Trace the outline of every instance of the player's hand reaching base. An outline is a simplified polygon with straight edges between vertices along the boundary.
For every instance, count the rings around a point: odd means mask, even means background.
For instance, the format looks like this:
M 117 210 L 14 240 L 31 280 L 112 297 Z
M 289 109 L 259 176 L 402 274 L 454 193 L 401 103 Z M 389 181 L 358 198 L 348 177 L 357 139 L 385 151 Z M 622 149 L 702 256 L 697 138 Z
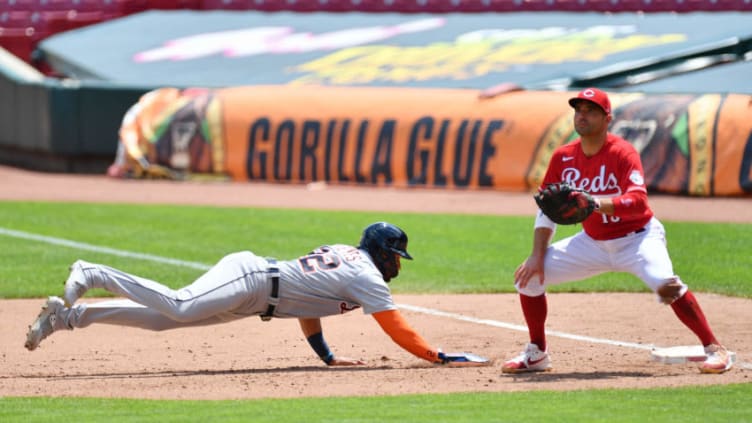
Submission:
M 344 357 L 335 357 L 329 362 L 328 366 L 349 366 L 366 365 L 366 362 L 361 360 Z

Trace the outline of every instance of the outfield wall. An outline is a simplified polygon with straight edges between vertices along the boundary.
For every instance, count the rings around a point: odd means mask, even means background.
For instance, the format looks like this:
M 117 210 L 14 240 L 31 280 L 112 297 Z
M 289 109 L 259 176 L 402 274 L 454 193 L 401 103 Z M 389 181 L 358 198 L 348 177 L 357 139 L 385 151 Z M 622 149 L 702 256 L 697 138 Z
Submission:
M 189 173 L 214 173 L 240 180 L 302 183 L 322 180 L 333 183 L 470 189 L 485 188 L 512 191 L 527 191 L 538 183 L 553 148 L 572 139 L 571 110 L 565 101 L 573 92 L 515 90 L 485 99 L 477 90 L 416 88 L 255 86 L 217 89 L 181 102 L 181 106 L 144 124 L 161 130 L 141 139 L 141 149 L 151 162 Z M 752 193 L 752 103 L 748 94 L 665 94 L 611 93 L 615 118 L 611 129 L 628 139 L 640 150 L 650 191 L 705 196 L 742 195 Z M 44 78 L 27 66 L 0 66 L 0 162 L 45 171 L 70 172 L 104 172 L 115 157 L 123 114 L 151 87 L 130 87 L 104 83 L 75 83 Z
M 103 172 L 114 157 L 118 142 L 117 131 L 126 109 L 152 87 L 132 87 L 93 82 L 86 83 L 44 77 L 35 69 L 0 48 L 0 163 L 44 171 L 62 172 L 95 173 Z
M 575 138 L 568 98 L 577 94 L 573 91 L 526 91 L 517 89 L 489 97 L 480 96 L 477 90 L 415 88 L 251 86 L 202 91 L 162 89 L 146 96 L 132 122 L 121 129 L 132 143 L 125 146 L 130 155 L 124 174 L 141 176 L 139 159 L 175 171 L 174 175 L 206 174 L 225 175 L 235 180 L 304 183 L 319 181 L 342 184 L 463 189 L 489 188 L 505 191 L 528 191 L 539 185 L 554 149 Z M 650 191 L 700 196 L 737 195 L 752 192 L 752 111 L 747 94 L 665 94 L 611 93 L 614 115 L 611 130 L 629 139 L 641 154 Z

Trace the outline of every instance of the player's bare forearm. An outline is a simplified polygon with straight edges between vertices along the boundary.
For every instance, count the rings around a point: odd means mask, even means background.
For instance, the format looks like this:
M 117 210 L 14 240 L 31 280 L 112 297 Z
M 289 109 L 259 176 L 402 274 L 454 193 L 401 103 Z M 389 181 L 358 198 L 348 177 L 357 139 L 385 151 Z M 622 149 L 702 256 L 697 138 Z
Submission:
M 362 360 L 345 357 L 338 357 L 333 354 L 326 343 L 323 337 L 323 332 L 320 318 L 299 318 L 299 324 L 304 335 L 313 349 L 328 366 L 345 366 L 362 365 L 367 364 Z
M 601 198 L 596 198 L 597 205 L 596 212 L 608 215 L 614 215 L 614 206 L 612 198 L 603 197 Z
M 532 250 L 531 255 L 541 259 L 544 257 L 551 240 L 553 237 L 554 230 L 544 227 L 539 227 L 535 228 L 534 235 L 533 246 Z
M 302 331 L 305 337 L 307 338 L 314 334 L 322 332 L 321 320 L 318 318 L 299 318 L 299 323 Z

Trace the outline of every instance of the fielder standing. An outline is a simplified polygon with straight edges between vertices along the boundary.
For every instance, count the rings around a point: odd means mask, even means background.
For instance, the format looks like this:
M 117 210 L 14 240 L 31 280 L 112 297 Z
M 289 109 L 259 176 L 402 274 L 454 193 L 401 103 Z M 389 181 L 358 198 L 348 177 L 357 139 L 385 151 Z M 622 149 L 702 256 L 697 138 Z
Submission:
M 226 256 L 190 285 L 175 291 L 157 282 L 102 265 L 78 260 L 73 264 L 65 286 L 63 298 L 50 297 L 29 329 L 25 346 L 30 351 L 36 349 L 42 340 L 58 330 L 88 327 L 92 324 L 107 324 L 136 327 L 154 331 L 222 323 L 250 316 L 261 316 L 262 321 L 274 318 L 298 318 L 303 333 L 313 350 L 328 366 L 364 365 L 362 360 L 334 356 L 323 337 L 320 317 L 342 314 L 359 308 L 372 316 L 395 343 L 416 356 L 433 363 L 463 362 L 467 356 L 446 354 L 428 344 L 407 322 L 396 307 L 387 283 L 398 275 L 401 268 L 400 258 L 413 259 L 407 251 L 407 235 L 397 226 L 382 221 L 365 227 L 358 247 L 340 244 L 322 246 L 308 254 L 293 260 L 279 262 L 257 256 L 249 251 L 233 253 Z M 86 304 L 74 304 L 87 291 L 95 288 L 103 289 L 128 299 Z
M 574 109 L 574 127 L 580 138 L 557 149 L 553 154 L 541 187 L 563 181 L 587 192 L 595 198 L 595 212 L 582 222 L 582 231 L 572 236 L 550 244 L 557 224 L 539 210 L 535 223 L 532 253 L 515 271 L 515 285 L 519 295 L 522 311 L 528 327 L 530 342 L 520 355 L 506 362 L 501 369 L 505 373 L 548 371 L 551 366 L 545 334 L 547 311 L 546 287 L 570 281 L 580 280 L 606 272 L 629 272 L 641 279 L 664 303 L 669 304 L 677 316 L 699 339 L 705 349 L 706 359 L 699 369 L 704 373 L 722 373 L 730 369 L 733 363 L 725 347 L 716 339 L 695 296 L 674 272 L 667 249 L 664 228 L 649 206 L 642 165 L 639 154 L 629 142 L 607 131 L 612 118 L 610 100 L 605 92 L 589 87 L 568 101 Z

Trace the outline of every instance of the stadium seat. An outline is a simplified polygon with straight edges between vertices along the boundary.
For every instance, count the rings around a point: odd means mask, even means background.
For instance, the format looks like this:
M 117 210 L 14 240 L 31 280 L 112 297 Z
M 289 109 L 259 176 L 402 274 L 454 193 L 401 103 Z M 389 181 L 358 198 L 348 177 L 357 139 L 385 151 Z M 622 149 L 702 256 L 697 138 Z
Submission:
M 307 12 L 328 11 L 327 8 L 328 0 L 281 0 L 285 3 L 288 10 L 298 12 Z
M 487 10 L 490 12 L 519 12 L 529 10 L 525 9 L 524 0 L 488 0 L 488 6 Z
M 90 2 L 94 5 L 99 4 L 96 10 L 100 10 L 107 15 L 123 16 L 151 9 L 160 9 L 159 5 L 165 1 L 163 0 L 83 0 L 89 2 Z M 89 8 L 83 8 L 82 11 L 94 11 Z M 179 0 L 173 0 L 173 2 L 177 2 Z
M 101 11 L 78 12 L 74 10 L 75 11 L 70 11 L 67 15 L 65 23 L 66 27 L 66 30 L 69 30 L 83 27 L 102 22 L 104 20 L 105 16 Z
M 32 38 L 34 34 L 34 29 L 30 27 L 26 28 L 6 28 L 0 26 L 0 46 L 12 54 L 30 64 L 32 54 L 35 48 L 35 43 Z
M 253 5 L 253 0 L 202 0 L 201 3 L 200 8 L 204 10 L 247 10 L 252 9 Z M 285 0 L 276 0 L 281 3 Z
M 322 11 L 335 12 L 345 12 L 354 11 L 354 6 L 352 0 L 315 0 L 317 4 L 318 10 Z
M 33 27 L 36 19 L 34 12 L 17 10 L 10 11 L 5 11 L 0 14 L 0 27 L 11 28 L 16 28 Z
M 33 11 L 34 5 L 37 0 L 0 0 L 0 11 Z
M 550 5 L 549 10 L 554 11 L 579 12 L 585 12 L 590 10 L 590 0 L 554 0 L 552 4 Z
M 202 8 L 202 0 L 153 0 L 148 2 L 147 9 L 164 10 L 178 10 L 183 9 L 198 10 Z
M 75 10 L 78 6 L 81 0 L 36 0 L 35 10 L 42 11 L 62 11 Z
M 66 12 L 53 12 L 61 14 L 62 18 L 56 19 L 47 16 L 47 12 L 10 11 L 0 13 L 0 26 L 7 28 L 33 28 L 35 33 L 35 37 L 38 38 L 40 33 L 49 34 L 57 32 L 65 29 L 64 20 L 64 16 Z
M 417 7 L 417 11 L 423 13 L 445 13 L 462 12 L 462 0 L 415 0 Z

